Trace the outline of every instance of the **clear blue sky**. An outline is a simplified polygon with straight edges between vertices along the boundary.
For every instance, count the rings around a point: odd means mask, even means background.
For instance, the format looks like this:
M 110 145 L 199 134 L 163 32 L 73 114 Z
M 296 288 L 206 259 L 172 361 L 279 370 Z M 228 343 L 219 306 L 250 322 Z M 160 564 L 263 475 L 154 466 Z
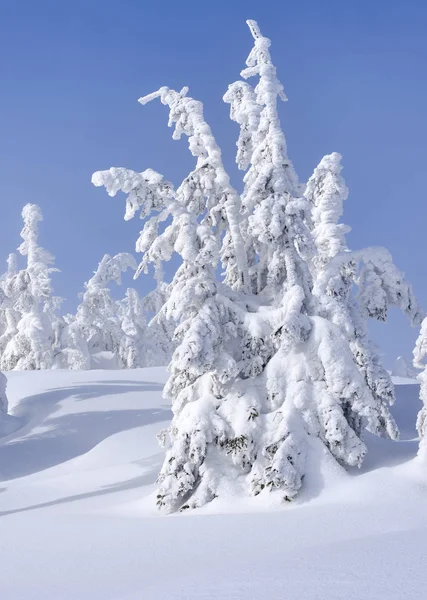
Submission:
M 233 164 L 237 127 L 228 120 L 228 106 L 220 100 L 228 84 L 236 80 L 253 43 L 244 20 L 254 18 L 273 43 L 272 53 L 289 99 L 280 109 L 291 158 L 304 181 L 323 155 L 337 150 L 344 156 L 345 178 L 352 194 L 346 204 L 345 221 L 354 228 L 348 239 L 352 248 L 382 244 L 390 250 L 398 266 L 406 272 L 423 306 L 427 307 L 426 165 L 427 161 L 427 1 L 365 0 L 232 1 L 110 0 L 38 1 L 0 0 L 0 146 L 1 198 L 0 261 L 19 245 L 20 210 L 27 201 L 40 204 L 45 215 L 40 242 L 54 253 L 62 273 L 54 276 L 55 293 L 68 298 L 66 309 L 73 309 L 79 291 L 105 252 L 133 251 L 140 221 L 123 222 L 124 198 L 112 198 L 89 183 L 93 171 L 122 165 L 139 171 L 151 166 L 176 183 L 193 164 L 185 142 L 173 142 L 167 124 L 167 110 L 158 102 L 141 108 L 136 98 L 165 85 L 178 88 L 188 84 L 192 95 L 204 102 L 206 115 L 223 150 L 224 157 L 236 187 L 240 187 L 239 174 Z M 416 333 L 399 314 L 392 314 L 391 326 L 375 326 L 372 332 L 389 359 L 411 352 Z M 141 291 L 152 286 L 152 281 L 140 279 L 135 286 Z

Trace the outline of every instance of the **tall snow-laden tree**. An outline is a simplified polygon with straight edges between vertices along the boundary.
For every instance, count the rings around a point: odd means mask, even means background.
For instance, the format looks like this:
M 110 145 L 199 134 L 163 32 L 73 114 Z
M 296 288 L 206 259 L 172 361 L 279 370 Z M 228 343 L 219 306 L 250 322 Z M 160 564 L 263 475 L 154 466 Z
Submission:
M 105 187 L 112 197 L 120 190 L 127 194 L 125 218 L 132 218 L 138 210 L 146 221 L 135 249 L 144 254 L 137 274 L 153 263 L 158 281 L 162 281 L 162 263 L 178 253 L 183 260 L 168 287 L 168 297 L 158 314 L 175 323 L 176 348 L 169 368 L 171 375 L 165 389 L 165 398 L 171 401 L 174 416 L 170 427 L 159 436 L 167 451 L 159 477 L 158 506 L 168 511 L 198 506 L 231 492 L 260 494 L 273 489 L 288 501 L 298 494 L 305 476 L 322 460 L 334 459 L 343 466 L 360 466 L 367 449 L 361 436 L 364 428 L 394 439 L 398 433 L 387 406 L 394 399 L 378 359 L 365 336 L 367 318 L 386 319 L 388 305 L 399 305 L 415 323 L 421 317 L 411 290 L 385 250 L 379 249 L 350 253 L 345 244 L 346 228 L 338 223 L 347 191 L 339 175 L 339 156 L 325 157 L 306 187 L 299 184 L 287 151 L 278 116 L 277 100 L 286 98 L 270 56 L 269 43 L 253 20 L 248 23 L 255 41 L 242 77 L 259 77 L 255 89 L 245 82 L 235 82 L 223 98 L 231 105 L 230 115 L 240 126 L 237 159 L 239 167 L 246 171 L 241 198 L 230 186 L 217 145 L 203 115 L 201 103 L 187 96 L 187 87 L 179 93 L 166 87 L 140 100 L 143 104 L 157 97 L 169 107 L 169 125 L 175 125 L 174 139 L 187 134 L 191 151 L 197 158 L 196 167 L 177 189 L 151 169 L 138 173 L 119 167 L 93 174 L 93 184 Z M 226 267 L 223 279 L 218 278 L 218 260 Z
M 237 218 L 235 204 L 237 196 L 230 186 L 221 161 L 220 153 L 210 129 L 204 120 L 202 104 L 186 96 L 187 90 L 178 93 L 167 87 L 142 100 L 158 98 L 170 107 L 170 124 L 175 124 L 174 138 L 179 138 L 182 133 L 188 136 L 190 150 L 197 158 L 196 167 L 176 190 L 158 174 L 150 170 L 139 174 L 125 169 L 112 169 L 94 174 L 92 180 L 95 185 L 104 185 L 111 196 L 121 190 L 128 194 L 126 217 L 134 216 L 139 208 L 143 218 L 154 210 L 159 213 L 146 222 L 136 246 L 144 255 L 139 271 L 146 270 L 149 263 L 153 263 L 158 277 L 161 276 L 160 262 L 170 260 L 174 251 L 181 256 L 182 262 L 168 288 L 168 297 L 160 312 L 161 316 L 176 323 L 175 338 L 177 346 L 170 365 L 171 375 L 165 389 L 165 397 L 172 401 L 174 420 L 162 440 L 170 446 L 159 479 L 158 503 L 167 510 L 179 508 L 185 498 L 199 482 L 209 448 L 225 441 L 227 425 L 218 413 L 218 407 L 224 400 L 224 386 L 237 375 L 235 360 L 228 354 L 226 345 L 236 329 L 218 292 L 221 286 L 216 279 L 216 270 L 220 255 L 221 234 L 225 224 Z M 227 262 L 229 288 L 245 286 L 245 266 L 239 267 L 239 252 L 232 247 L 235 238 L 230 233 L 228 253 L 231 261 Z M 198 486 L 201 503 L 211 498 L 213 492 L 209 486 Z M 161 233 L 158 226 L 169 217 L 172 221 Z M 235 234 L 240 237 L 240 229 Z
M 256 43 L 247 61 L 248 68 L 241 73 L 244 78 L 258 76 L 259 80 L 253 93 L 245 86 L 247 100 L 246 121 L 256 124 L 254 101 L 262 107 L 258 122 L 250 138 L 251 152 L 245 163 L 250 167 L 244 178 L 245 184 L 242 201 L 247 221 L 247 242 L 252 251 L 251 274 L 256 273 L 254 289 L 260 297 L 271 298 L 272 309 L 263 315 L 267 325 L 267 337 L 273 341 L 274 353 L 252 385 L 257 391 L 257 412 L 265 416 L 264 431 L 257 442 L 250 474 L 253 491 L 280 488 L 289 500 L 299 491 L 305 471 L 305 462 L 309 445 L 309 436 L 319 436 L 334 457 L 342 464 L 352 466 L 361 465 L 366 449 L 360 436 L 362 420 L 374 419 L 376 411 L 375 400 L 366 388 L 365 382 L 354 361 L 343 333 L 325 318 L 318 314 L 312 292 L 312 267 L 317 251 L 314 237 L 310 231 L 312 205 L 302 194 L 303 189 L 287 156 L 286 143 L 277 114 L 277 100 L 285 97 L 269 53 L 270 41 L 262 36 L 256 22 L 248 22 Z M 225 100 L 230 101 L 238 122 L 243 123 L 244 106 L 234 111 L 236 97 L 228 91 Z M 245 153 L 239 146 L 238 160 Z M 245 146 L 249 137 L 245 129 Z
M 74 369 L 90 369 L 93 356 L 100 352 L 111 352 L 117 359 L 124 334 L 120 326 L 119 303 L 112 298 L 109 286 L 111 282 L 121 285 L 121 275 L 129 269 L 136 270 L 137 264 L 133 256 L 128 253 L 120 253 L 112 257 L 108 255 L 104 256 L 93 276 L 85 285 L 86 290 L 82 295 L 82 300 L 74 317 L 67 317 L 67 325 L 62 333 L 62 346 L 66 349 L 65 352 L 69 368 Z
M 414 358 L 414 366 L 418 369 L 422 369 L 422 373 L 418 377 L 421 383 L 420 392 L 420 400 L 422 401 L 423 405 L 418 415 L 417 424 L 417 428 L 420 438 L 419 455 L 422 460 L 427 461 L 427 318 L 425 318 L 422 323 L 420 333 L 413 352 Z
M 27 204 L 23 209 L 22 213 L 24 224 L 21 234 L 23 241 L 18 250 L 27 260 L 26 268 L 12 273 L 7 278 L 7 294 L 11 300 L 11 309 L 14 314 L 9 313 L 9 331 L 15 328 L 14 319 L 17 312 L 20 316 L 16 323 L 16 332 L 10 336 L 1 358 L 1 366 L 4 370 L 19 369 L 49 369 L 54 365 L 56 352 L 54 331 L 55 323 L 58 318 L 56 314 L 60 299 L 52 297 L 51 273 L 58 270 L 53 267 L 54 257 L 38 244 L 39 222 L 43 219 L 40 207 L 34 204 Z M 15 270 L 15 265 L 9 268 Z

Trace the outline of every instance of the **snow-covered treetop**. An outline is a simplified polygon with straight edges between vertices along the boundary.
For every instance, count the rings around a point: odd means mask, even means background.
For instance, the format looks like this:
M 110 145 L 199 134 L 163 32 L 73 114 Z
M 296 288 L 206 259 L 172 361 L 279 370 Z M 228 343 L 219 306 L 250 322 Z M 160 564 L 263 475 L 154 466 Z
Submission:
M 48 265 L 52 264 L 54 259 L 48 251 L 38 245 L 38 238 L 39 230 L 38 225 L 43 219 L 42 213 L 40 207 L 35 204 L 28 204 L 23 207 L 22 215 L 24 222 L 24 226 L 21 232 L 22 242 L 18 249 L 21 254 L 27 257 L 28 267 L 32 267 L 38 263 L 43 263 L 44 265 Z
M 109 282 L 116 282 L 117 285 L 121 285 L 121 274 L 130 269 L 136 270 L 137 266 L 135 258 L 129 253 L 119 253 L 112 257 L 109 254 L 105 254 L 93 276 L 86 284 L 86 288 L 99 288 L 107 286 Z
M 169 126 L 174 125 L 173 139 L 180 139 L 183 134 L 188 136 L 190 152 L 197 157 L 196 167 L 184 180 L 177 191 L 177 197 L 181 203 L 198 216 L 205 214 L 201 224 L 216 226 L 219 234 L 224 230 L 225 223 L 227 223 L 231 239 L 227 239 L 228 251 L 224 254 L 226 267 L 229 272 L 228 281 L 232 287 L 239 289 L 246 287 L 248 282 L 246 255 L 240 226 L 241 218 L 240 211 L 241 205 L 239 195 L 232 186 L 222 161 L 221 151 L 208 124 L 204 118 L 202 103 L 187 96 L 188 90 L 186 86 L 179 92 L 163 86 L 158 91 L 138 99 L 143 105 L 158 97 L 162 103 L 169 106 Z
M 250 167 L 244 178 L 245 187 L 242 196 L 244 223 L 243 228 L 253 291 L 259 293 L 269 288 L 274 295 L 280 288 L 282 294 L 295 284 L 307 289 L 303 282 L 306 278 L 304 262 L 305 258 L 312 250 L 311 238 L 306 225 L 309 203 L 302 197 L 302 190 L 292 164 L 287 155 L 286 140 L 280 125 L 277 105 L 278 99 L 286 100 L 286 96 L 279 80 L 269 52 L 270 40 L 262 35 L 256 21 L 247 21 L 254 39 L 254 46 L 246 62 L 247 66 L 240 74 L 245 79 L 258 75 L 259 80 L 254 90 L 246 83 L 238 82 L 231 85 L 223 99 L 231 105 L 230 116 L 240 124 L 237 161 L 241 168 Z
M 7 262 L 8 268 L 7 275 L 12 275 L 16 273 L 18 269 L 17 255 L 14 253 L 10 253 L 8 256 Z
M 230 104 L 230 119 L 240 124 L 240 135 L 236 143 L 238 150 L 236 159 L 239 169 L 245 170 L 249 167 L 254 147 L 253 137 L 259 126 L 260 115 L 262 108 L 257 102 L 256 96 L 252 87 L 245 82 L 237 81 L 230 85 L 223 97 L 223 101 Z
M 251 163 L 258 166 L 256 175 L 263 175 L 266 179 L 274 168 L 274 181 L 273 186 L 274 192 L 278 194 L 286 192 L 299 196 L 300 189 L 297 176 L 291 162 L 287 156 L 287 146 L 285 137 L 281 127 L 277 109 L 277 100 L 287 101 L 283 86 L 277 76 L 276 69 L 272 61 L 269 49 L 271 44 L 270 40 L 263 36 L 256 21 L 248 20 L 247 22 L 254 39 L 254 46 L 246 61 L 247 67 L 240 74 L 245 79 L 255 76 L 259 76 L 259 81 L 255 88 L 256 102 L 262 109 L 256 134 L 256 147 Z M 245 200 L 245 209 L 250 211 L 257 201 L 254 188 L 254 196 L 247 194 Z M 249 113 L 253 112 L 252 102 L 249 102 Z M 267 169 L 261 174 L 262 168 Z M 251 179 L 248 173 L 247 180 Z
M 319 267 L 323 266 L 332 258 L 341 252 L 347 251 L 347 246 L 344 235 L 349 232 L 351 228 L 339 222 L 343 212 L 343 202 L 348 198 L 348 190 L 340 174 L 342 169 L 341 162 L 341 156 L 335 152 L 324 157 L 314 171 L 307 184 L 304 196 L 312 204 L 311 219 L 313 227 L 312 232 L 317 251 L 316 260 Z
M 7 283 L 9 296 L 17 299 L 15 307 L 23 312 L 27 311 L 41 302 L 40 308 L 47 307 L 46 303 L 57 306 L 61 303 L 61 298 L 52 298 L 52 288 L 50 274 L 58 270 L 53 266 L 54 258 L 52 254 L 38 244 L 39 224 L 43 219 L 40 207 L 34 204 L 26 204 L 22 211 L 24 226 L 20 234 L 23 240 L 18 250 L 27 260 L 27 265 L 25 269 L 18 271 L 16 255 L 10 255 L 8 259 L 8 270 Z

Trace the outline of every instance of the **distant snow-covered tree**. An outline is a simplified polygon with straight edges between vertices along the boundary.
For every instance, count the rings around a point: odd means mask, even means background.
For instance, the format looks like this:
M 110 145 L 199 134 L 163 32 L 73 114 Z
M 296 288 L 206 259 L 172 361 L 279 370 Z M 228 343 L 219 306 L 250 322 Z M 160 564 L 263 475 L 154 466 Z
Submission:
M 168 364 L 171 358 L 173 346 L 172 334 L 162 318 L 153 319 L 152 323 L 147 323 L 147 315 L 157 313 L 165 301 L 165 297 L 160 288 L 164 287 L 160 284 L 156 290 L 141 298 L 134 288 L 128 288 L 124 297 L 118 304 L 118 313 L 123 334 L 121 338 L 118 352 L 119 366 L 123 368 L 132 368 L 156 366 L 160 366 Z
M 120 365 L 124 368 L 135 368 L 147 366 L 152 366 L 152 364 L 146 364 L 146 355 L 151 349 L 147 351 L 147 343 L 145 339 L 145 333 L 147 325 L 140 298 L 137 292 L 132 288 L 128 288 L 124 299 L 119 302 L 119 313 L 120 323 L 123 334 L 120 339 L 118 350 L 118 354 Z
M 4 370 L 19 369 L 49 369 L 54 365 L 57 348 L 55 346 L 55 323 L 58 319 L 57 310 L 61 300 L 52 296 L 51 273 L 59 270 L 54 267 L 54 257 L 38 243 L 38 230 L 39 222 L 43 219 L 40 207 L 34 204 L 27 204 L 23 209 L 22 213 L 24 224 L 21 234 L 23 241 L 18 250 L 28 261 L 25 269 L 16 272 L 15 261 L 11 258 L 8 275 L 6 279 L 7 295 L 10 301 L 8 316 L 8 339 L 1 357 L 1 366 Z
M 10 254 L 7 261 L 8 268 L 6 273 L 0 278 L 0 357 L 1 357 L 8 343 L 17 333 L 17 324 L 19 320 L 19 314 L 14 308 L 17 293 L 13 284 L 18 270 L 16 254 Z
M 133 256 L 128 253 L 120 253 L 112 257 L 108 255 L 104 256 L 93 276 L 85 285 L 85 291 L 81 297 L 81 302 L 74 317 L 66 317 L 67 324 L 62 333 L 62 343 L 69 368 L 74 369 L 90 369 L 93 356 L 100 352 L 110 352 L 117 358 L 124 333 L 120 325 L 119 306 L 118 302 L 112 298 L 109 286 L 111 282 L 121 285 L 121 275 L 129 269 L 136 270 L 137 264 Z
M 158 281 L 162 282 L 162 264 L 176 253 L 183 259 L 168 287 L 168 295 L 157 316 L 176 324 L 174 338 L 177 345 L 169 367 L 171 374 L 163 394 L 172 402 L 173 418 L 170 427 L 159 435 L 167 453 L 159 476 L 158 505 L 168 511 L 198 506 L 231 492 L 259 494 L 274 489 L 286 500 L 294 499 L 313 463 L 313 452 L 321 460 L 334 459 L 342 466 L 360 466 L 366 452 L 362 429 L 395 439 L 398 431 L 388 408 L 394 397 L 391 381 L 368 339 L 366 325 L 367 318 L 386 319 L 389 305 L 399 306 L 417 324 L 421 316 L 411 289 L 384 249 L 349 252 L 345 239 L 347 228 L 339 223 L 347 190 L 341 177 L 338 154 L 325 157 L 306 186 L 300 184 L 287 154 L 286 141 L 279 123 L 277 101 L 286 99 L 270 55 L 270 41 L 262 35 L 256 22 L 248 21 L 255 42 L 242 77 L 259 77 L 254 90 L 246 81 L 232 84 L 223 99 L 230 104 L 230 117 L 240 125 L 237 163 L 246 172 L 241 197 L 231 187 L 213 133 L 204 118 L 202 104 L 187 95 L 187 87 L 178 92 L 166 87 L 139 100 L 143 104 L 158 97 L 169 109 L 169 125 L 174 126 L 173 139 L 188 135 L 190 152 L 197 158 L 196 167 L 177 189 L 151 169 L 138 173 L 119 167 L 93 174 L 93 184 L 104 187 L 112 197 L 120 190 L 127 194 L 125 218 L 132 218 L 138 211 L 146 221 L 135 248 L 144 254 L 137 275 L 153 263 Z M 218 277 L 218 261 L 226 268 L 223 279 Z
M 420 371 L 416 368 L 412 366 L 411 362 L 402 356 L 398 356 L 394 362 L 392 368 L 392 375 L 398 377 L 413 379 L 416 379 L 420 375 Z

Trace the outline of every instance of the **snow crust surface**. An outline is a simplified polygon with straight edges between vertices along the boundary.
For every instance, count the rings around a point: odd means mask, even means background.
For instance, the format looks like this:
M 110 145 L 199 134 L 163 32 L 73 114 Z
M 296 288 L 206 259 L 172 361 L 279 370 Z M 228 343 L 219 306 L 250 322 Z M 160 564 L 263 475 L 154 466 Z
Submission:
M 425 546 L 427 537 L 427 468 L 417 460 L 416 415 L 420 407 L 418 382 L 396 377 L 397 401 L 392 410 L 402 435 L 399 443 L 367 436 L 368 453 L 362 469 L 347 473 L 327 460 L 319 477 L 317 465 L 311 465 L 310 482 L 296 502 L 284 503 L 272 493 L 242 500 L 232 495 L 212 502 L 197 511 L 162 517 L 155 508 L 154 483 L 164 457 L 155 435 L 171 421 L 170 409 L 160 395 L 168 374 L 163 367 L 122 371 L 45 371 L 8 373 L 9 409 L 19 429 L 0 439 L 0 597 L 9 600 L 219 600 L 299 599 L 314 600 L 413 600 L 426 597 L 427 577 Z

